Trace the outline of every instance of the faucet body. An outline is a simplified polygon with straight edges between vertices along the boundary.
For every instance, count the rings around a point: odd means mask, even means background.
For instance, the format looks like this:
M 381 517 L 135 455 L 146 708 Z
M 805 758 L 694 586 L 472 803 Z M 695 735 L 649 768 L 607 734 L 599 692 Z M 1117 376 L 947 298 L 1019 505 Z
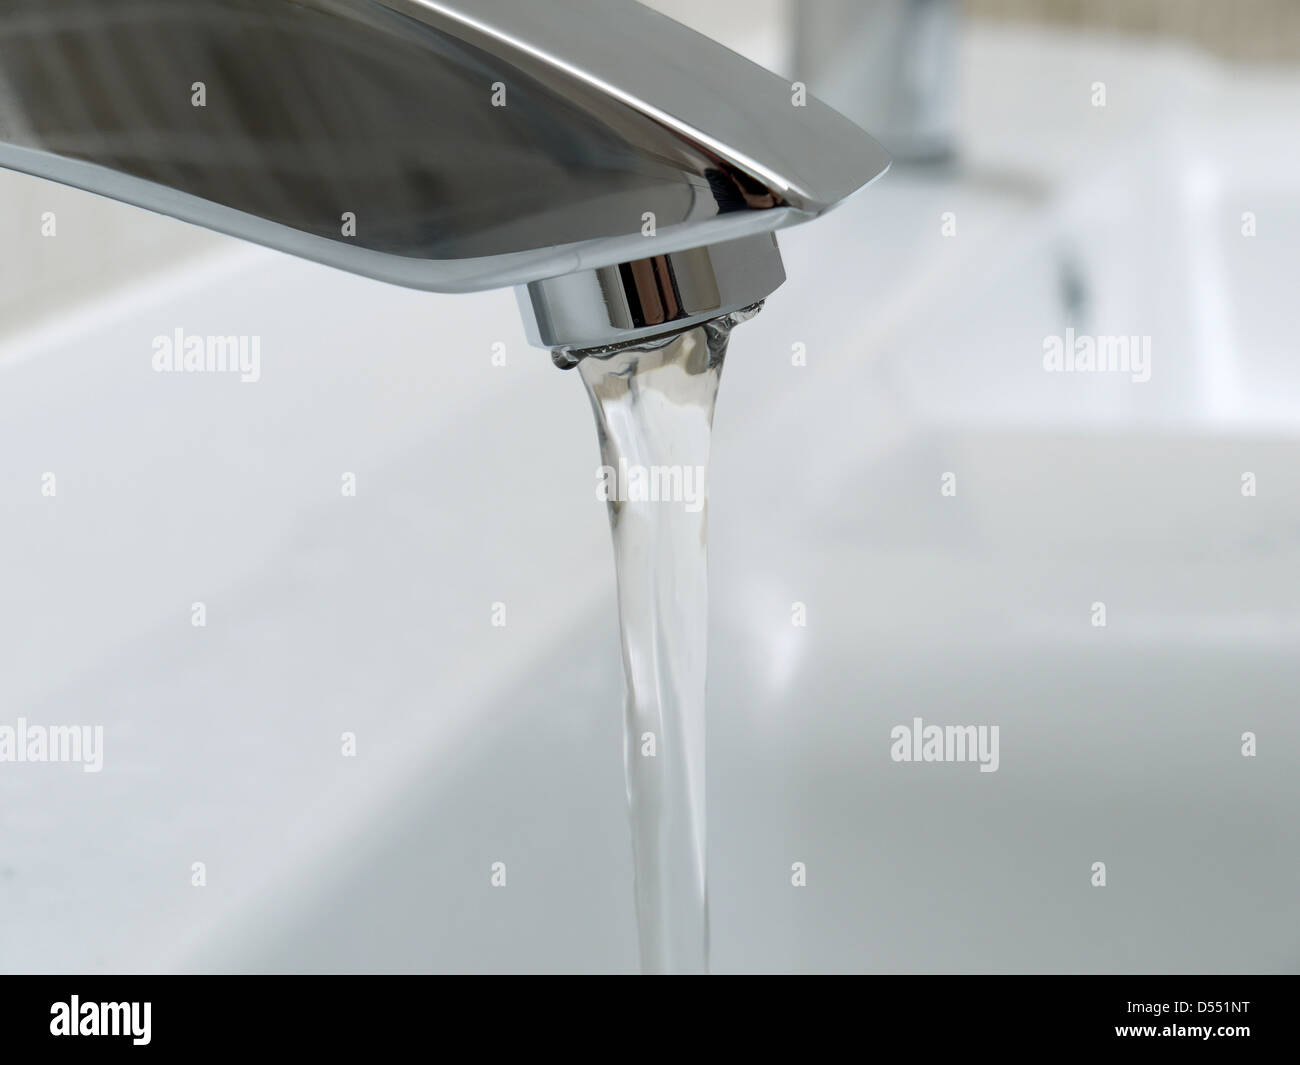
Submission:
M 921 163 L 947 160 L 955 151 L 958 13 L 956 0 L 791 0 L 792 75 L 862 127 L 871 129 L 894 158 L 907 162 Z
M 683 327 L 761 301 L 785 279 L 773 231 L 820 215 L 888 169 L 885 152 L 851 123 L 814 99 L 796 108 L 787 82 L 631 0 L 135 0 L 0 0 L 0 166 L 35 174 L 372 278 L 420 289 L 453 293 L 517 285 L 533 341 L 552 348 L 597 347 Z

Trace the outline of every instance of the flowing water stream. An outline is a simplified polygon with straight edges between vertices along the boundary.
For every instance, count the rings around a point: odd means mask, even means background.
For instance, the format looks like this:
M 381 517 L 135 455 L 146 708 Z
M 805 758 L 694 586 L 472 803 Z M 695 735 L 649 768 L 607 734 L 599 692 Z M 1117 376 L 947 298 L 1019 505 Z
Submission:
M 757 312 L 754 308 L 642 347 L 589 355 L 578 364 L 595 412 L 602 460 L 602 491 L 608 501 L 614 548 L 626 684 L 625 764 L 635 869 L 635 892 L 642 971 L 646 973 L 707 973 L 709 948 L 705 831 L 705 703 L 708 605 L 707 574 L 707 481 L 714 409 L 721 372 L 732 328 Z

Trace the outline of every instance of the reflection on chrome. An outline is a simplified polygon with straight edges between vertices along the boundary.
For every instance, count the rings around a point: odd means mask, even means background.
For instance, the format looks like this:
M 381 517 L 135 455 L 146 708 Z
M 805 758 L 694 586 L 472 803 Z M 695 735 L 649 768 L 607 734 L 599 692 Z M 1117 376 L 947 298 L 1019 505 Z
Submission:
M 878 145 L 836 112 L 723 47 L 631 0 L 551 0 L 169 0 L 112 4 L 83 0 L 6 0 L 0 7 L 0 166 L 36 174 L 373 278 L 434 291 L 471 291 L 579 275 L 572 291 L 528 293 L 534 341 L 554 347 L 611 343 L 734 311 L 764 298 L 785 279 L 771 231 L 818 216 L 883 173 L 889 160 Z M 647 281 L 657 273 L 656 292 L 690 301 L 657 321 L 635 320 Z M 740 253 L 713 250 L 760 236 L 764 244 L 739 243 Z M 692 263 L 670 257 L 695 251 Z

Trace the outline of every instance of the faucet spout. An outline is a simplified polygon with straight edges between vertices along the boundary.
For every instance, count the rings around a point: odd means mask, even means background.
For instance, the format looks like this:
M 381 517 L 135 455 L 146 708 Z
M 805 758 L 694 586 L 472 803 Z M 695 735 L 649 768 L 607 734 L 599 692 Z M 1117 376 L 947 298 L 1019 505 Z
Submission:
M 758 66 L 631 0 L 156 0 L 5 0 L 0 7 L 0 165 L 78 187 L 325 264 L 395 284 L 448 293 L 520 285 L 533 341 L 555 349 L 612 343 L 757 303 L 785 279 L 772 232 L 818 216 L 885 172 L 886 153 L 848 120 Z

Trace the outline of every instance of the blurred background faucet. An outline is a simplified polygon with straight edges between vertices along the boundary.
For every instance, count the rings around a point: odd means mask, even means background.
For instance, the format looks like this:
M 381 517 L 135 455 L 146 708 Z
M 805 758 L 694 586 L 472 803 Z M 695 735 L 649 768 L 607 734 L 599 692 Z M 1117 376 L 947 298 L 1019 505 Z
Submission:
M 860 126 L 871 131 L 898 162 L 924 163 L 947 160 L 955 151 L 958 24 L 957 0 L 790 0 L 791 75 Z
M 773 231 L 818 216 L 885 172 L 889 159 L 879 145 L 823 103 L 793 107 L 788 82 L 633 0 L 219 0 L 153 0 L 120 5 L 94 0 L 1 0 L 0 5 L 0 166 L 35 174 L 366 276 L 414 288 L 456 293 L 516 285 L 531 341 L 553 349 L 587 349 L 621 343 L 700 323 L 761 302 L 785 280 Z

